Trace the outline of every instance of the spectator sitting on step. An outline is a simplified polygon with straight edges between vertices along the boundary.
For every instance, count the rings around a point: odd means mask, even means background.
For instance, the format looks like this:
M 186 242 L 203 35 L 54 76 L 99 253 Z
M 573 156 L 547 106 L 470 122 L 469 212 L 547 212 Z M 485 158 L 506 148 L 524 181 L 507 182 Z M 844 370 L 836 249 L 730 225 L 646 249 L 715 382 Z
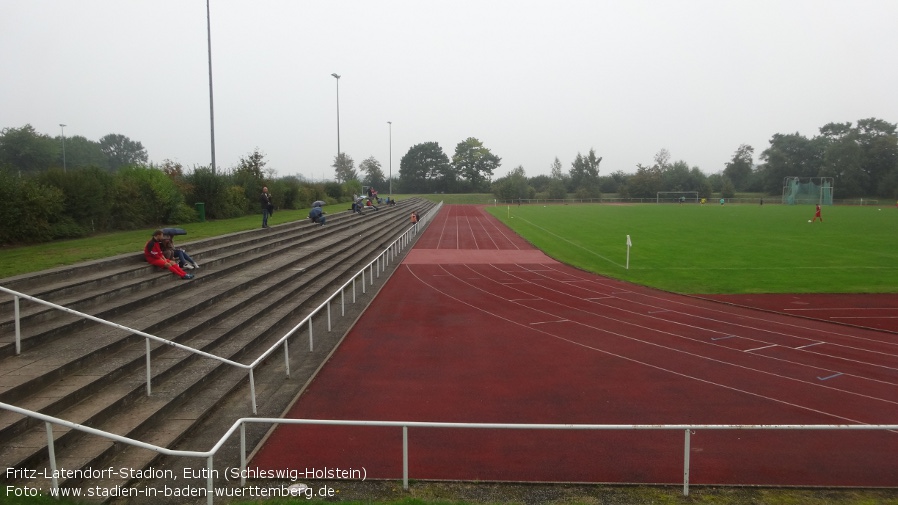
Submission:
M 146 244 L 144 250 L 145 257 L 148 263 L 156 267 L 166 268 L 183 279 L 188 280 L 194 278 L 193 274 L 187 273 L 179 267 L 176 261 L 165 258 L 163 252 L 161 244 L 163 239 L 163 234 L 162 230 L 155 230 L 151 238 Z
M 363 196 L 355 196 L 354 194 L 351 210 L 353 212 L 361 214 L 363 210 L 363 204 L 362 202 L 364 198 Z
M 173 236 L 163 233 L 163 237 L 161 245 L 164 257 L 168 260 L 172 260 L 176 259 L 178 262 L 178 266 L 182 269 L 188 268 L 189 269 L 199 268 L 199 265 L 188 255 L 184 249 L 173 245 Z
M 314 223 L 318 224 L 322 226 L 325 225 L 326 219 L 325 215 L 321 208 L 322 207 L 315 206 L 310 210 L 309 215 L 309 219 Z

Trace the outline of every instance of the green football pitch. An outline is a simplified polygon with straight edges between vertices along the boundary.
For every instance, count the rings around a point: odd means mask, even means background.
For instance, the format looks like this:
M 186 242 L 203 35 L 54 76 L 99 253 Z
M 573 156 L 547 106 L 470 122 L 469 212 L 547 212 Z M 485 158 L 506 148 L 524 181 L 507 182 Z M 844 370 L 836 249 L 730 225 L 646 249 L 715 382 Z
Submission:
M 489 206 L 487 210 L 553 258 L 591 272 L 676 292 L 699 294 L 726 293 L 881 293 L 898 291 L 898 210 L 894 207 L 823 207 L 824 222 L 808 223 L 814 216 L 814 206 L 689 204 L 612 204 Z M 631 241 L 628 265 L 627 236 Z

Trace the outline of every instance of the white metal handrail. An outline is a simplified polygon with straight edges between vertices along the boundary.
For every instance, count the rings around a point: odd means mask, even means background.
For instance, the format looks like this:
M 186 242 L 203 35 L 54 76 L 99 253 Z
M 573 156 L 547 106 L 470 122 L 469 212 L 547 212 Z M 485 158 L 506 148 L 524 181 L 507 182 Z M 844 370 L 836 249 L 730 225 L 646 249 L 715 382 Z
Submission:
M 365 273 L 367 269 L 370 273 L 370 284 L 374 283 L 373 265 L 377 264 L 378 276 L 403 248 L 407 246 L 418 232 L 418 225 L 413 225 L 391 243 L 377 256 L 357 272 L 326 300 L 251 363 L 245 364 L 225 358 L 122 325 L 115 323 L 0 286 L 0 291 L 13 295 L 14 301 L 15 335 L 16 354 L 21 354 L 21 330 L 19 300 L 26 299 L 86 319 L 144 337 L 146 345 L 146 385 L 147 397 L 152 395 L 152 375 L 151 340 L 191 353 L 249 371 L 249 377 L 252 412 L 257 414 L 257 407 L 254 378 L 254 369 L 281 346 L 285 347 L 286 377 L 290 377 L 288 339 L 307 324 L 309 333 L 309 352 L 314 351 L 312 317 L 327 307 L 328 332 L 331 328 L 330 304 L 339 294 L 341 298 L 341 315 L 345 315 L 345 306 L 343 294 L 347 287 L 352 286 L 353 304 L 355 300 L 355 282 L 361 276 L 363 294 L 365 287 Z M 441 201 L 420 219 L 419 224 L 425 222 L 438 212 L 442 205 Z
M 494 429 L 530 430 L 631 431 L 652 430 L 681 431 L 685 433 L 683 456 L 683 495 L 689 495 L 690 456 L 690 440 L 692 432 L 703 430 L 859 430 L 867 431 L 872 430 L 898 431 L 898 424 L 816 425 L 752 425 L 722 424 L 718 425 L 692 424 L 629 424 L 539 424 L 493 423 L 426 422 L 414 421 L 342 420 L 262 418 L 243 418 L 236 420 L 209 451 L 191 451 L 173 450 L 107 432 L 0 402 L 1 408 L 44 421 L 46 425 L 53 490 L 58 489 L 56 458 L 51 424 L 57 424 L 80 431 L 171 456 L 207 459 L 206 494 L 208 505 L 214 504 L 214 457 L 236 431 L 240 430 L 240 484 L 245 487 L 247 466 L 246 425 L 251 423 L 262 424 L 325 425 L 381 427 L 402 427 L 402 471 L 403 489 L 409 489 L 408 428 Z

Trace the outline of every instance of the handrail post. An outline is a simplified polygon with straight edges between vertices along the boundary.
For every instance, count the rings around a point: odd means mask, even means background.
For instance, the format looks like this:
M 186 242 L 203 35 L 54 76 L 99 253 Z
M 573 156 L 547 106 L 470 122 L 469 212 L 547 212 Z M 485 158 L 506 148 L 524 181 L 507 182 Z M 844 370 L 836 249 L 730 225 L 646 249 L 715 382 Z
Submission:
M 249 368 L 249 372 L 250 392 L 251 396 L 252 410 L 253 414 L 257 414 L 256 397 L 255 393 L 254 376 L 254 368 Z
M 403 489 L 407 491 L 409 489 L 408 478 L 408 427 L 403 425 L 403 444 L 402 448 L 403 458 Z
M 21 334 L 20 311 L 20 307 L 19 296 L 14 295 L 14 307 L 15 329 L 15 341 L 16 355 L 19 355 L 21 352 Z
M 327 302 L 327 330 L 328 332 L 332 331 L 331 312 L 331 301 L 330 298 Z
M 684 476 L 683 495 L 688 497 L 689 493 L 689 484 L 690 462 L 690 435 L 691 437 L 690 429 L 687 428 L 685 431 L 684 454 Z
M 48 421 L 45 421 L 48 445 L 48 452 L 52 476 L 52 486 L 54 490 L 58 490 L 57 466 L 56 462 L 55 449 L 52 424 Z
M 240 461 L 241 475 L 241 479 L 240 483 L 241 487 L 245 486 L 246 482 L 246 437 L 246 423 L 241 421 L 240 428 L 240 453 L 241 457 Z
M 149 338 L 145 338 L 146 354 L 146 386 L 147 396 L 151 396 L 151 346 Z
M 312 352 L 313 350 L 313 329 L 312 318 L 313 317 L 309 316 L 308 324 L 309 334 L 309 351 Z
M 207 459 L 207 467 L 208 471 L 207 476 L 207 505 L 213 505 L 214 501 L 214 494 L 213 481 L 214 469 L 213 456 L 210 455 Z
M 341 317 L 345 317 L 345 289 L 341 289 Z
M 289 378 L 290 376 L 289 349 L 288 339 L 284 339 L 284 353 L 285 361 L 286 377 Z

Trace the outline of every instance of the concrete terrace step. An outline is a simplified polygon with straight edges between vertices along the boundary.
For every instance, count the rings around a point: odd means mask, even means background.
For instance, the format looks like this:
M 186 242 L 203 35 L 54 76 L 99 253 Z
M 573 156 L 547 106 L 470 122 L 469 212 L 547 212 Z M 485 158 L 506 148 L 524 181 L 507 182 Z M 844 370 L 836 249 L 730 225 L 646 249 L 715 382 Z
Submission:
M 421 213 L 433 206 L 428 202 L 414 201 L 365 216 L 328 216 L 328 226 L 323 228 L 304 223 L 295 225 L 302 232 L 284 230 L 275 237 L 263 235 L 272 229 L 249 232 L 257 241 L 240 236 L 223 241 L 215 238 L 197 280 L 182 283 L 158 296 L 143 292 L 156 290 L 156 283 L 144 282 L 133 296 L 121 295 L 111 302 L 93 292 L 96 305 L 117 304 L 128 307 L 116 322 L 239 361 L 253 359 L 408 227 L 407 214 L 411 207 Z M 160 344 L 153 346 L 153 396 L 146 397 L 143 338 L 123 337 L 123 332 L 95 324 L 79 329 L 68 323 L 63 325 L 65 338 L 45 339 L 21 355 L 0 358 L 0 370 L 13 370 L 0 392 L 3 401 L 164 446 L 181 440 L 228 395 L 244 397 L 241 412 L 227 417 L 227 423 L 248 412 L 250 405 L 246 371 Z M 46 433 L 42 423 L 31 422 L 0 410 L 0 460 L 14 468 L 38 468 L 46 464 Z M 142 450 L 132 450 L 58 427 L 54 428 L 57 454 L 68 468 L 96 465 L 111 459 L 122 460 L 124 453 L 144 453 L 129 459 L 128 468 L 143 468 L 157 457 Z M 256 373 L 269 376 L 261 389 L 278 390 L 284 386 L 297 387 L 288 380 L 275 380 L 277 365 Z M 290 358 L 296 367 L 314 368 L 302 354 Z M 230 254 L 218 253 L 222 244 L 242 243 L 240 247 L 226 247 Z M 198 260 L 202 248 L 191 245 L 191 255 Z M 63 293 L 68 289 L 59 284 L 52 292 Z M 94 281 L 102 290 L 104 282 Z M 271 409 L 272 403 L 259 399 Z
M 198 301 L 196 293 L 183 290 L 175 290 L 162 301 L 173 313 L 161 318 L 155 305 L 146 305 L 124 314 L 115 322 L 163 337 L 189 335 L 184 324 L 189 322 L 192 328 L 203 329 L 204 322 L 213 321 L 222 313 L 238 309 L 235 305 L 244 305 L 256 295 L 270 289 L 279 289 L 293 278 L 303 277 L 302 282 L 308 282 L 308 270 L 304 268 L 295 270 L 287 268 L 295 261 L 295 255 L 288 252 L 264 263 L 252 258 L 244 269 L 238 274 L 243 280 L 230 275 L 212 280 L 207 276 L 202 280 L 208 284 L 203 290 L 204 301 Z M 11 402 L 21 399 L 43 385 L 51 382 L 71 369 L 92 364 L 128 345 L 127 340 L 121 339 L 122 331 L 94 324 L 85 330 L 83 337 L 69 338 L 55 345 L 48 344 L 37 353 L 28 353 L 8 360 L 10 369 L 19 365 L 18 375 L 2 380 L 4 391 L 0 392 L 0 400 Z M 328 241 L 324 237 L 315 247 L 320 258 L 334 257 L 327 247 L 342 247 L 344 251 L 350 243 L 337 237 L 329 246 L 323 244 Z M 141 366 L 142 346 L 136 348 L 131 344 L 131 350 L 136 356 L 133 366 Z M 195 317 L 205 306 L 217 306 L 218 310 L 207 313 L 205 318 Z M 138 292 L 135 300 L 123 300 L 125 305 L 138 305 L 146 302 Z M 25 370 L 29 367 L 53 371 L 35 376 Z M 268 277 L 268 269 L 285 272 L 275 284 L 278 277 Z M 168 328 L 181 320 L 181 328 Z M 70 361 L 61 364 L 61 355 Z M 7 368 L 4 361 L 0 361 L 1 368 Z M 157 322 L 148 325 L 147 318 Z M 28 404 L 20 406 L 37 410 Z M 263 300 L 263 308 L 271 300 Z M 84 345 L 88 341 L 93 341 L 92 345 Z M 70 394 L 64 398 L 69 399 L 74 395 Z
M 326 249 L 330 247 L 349 247 L 353 242 L 346 239 L 346 233 L 353 233 L 364 226 L 366 230 L 377 230 L 375 222 L 354 222 L 351 226 L 332 229 L 339 233 L 317 234 L 315 241 L 294 246 L 291 242 L 270 247 L 263 253 L 254 252 L 233 258 L 221 268 L 216 268 L 213 261 L 200 277 L 188 283 L 178 280 L 175 289 L 163 290 L 137 291 L 111 300 L 101 297 L 92 297 L 98 305 L 91 310 L 92 315 L 152 334 L 165 330 L 177 317 L 159 317 L 159 305 L 169 311 L 177 311 L 181 318 L 187 318 L 207 306 L 216 304 L 247 289 L 261 289 L 274 281 L 269 275 L 270 271 L 282 272 L 281 277 L 289 279 L 291 274 L 301 274 L 307 267 L 294 268 L 298 264 L 311 264 L 327 258 Z M 27 352 L 11 361 L 10 367 L 17 367 L 24 361 L 43 359 L 49 360 L 55 373 L 42 373 L 39 380 L 51 381 L 80 363 L 75 358 L 90 350 L 93 355 L 100 350 L 114 352 L 127 343 L 121 337 L 121 331 L 94 323 L 87 323 L 82 319 L 56 311 L 62 316 L 51 322 L 45 323 L 40 331 L 33 329 L 31 338 L 40 338 L 49 344 L 39 350 L 37 358 Z M 15 378 L 0 381 L 0 401 L 16 401 L 34 389 L 36 382 L 25 382 L 24 378 L 30 375 L 20 373 L 21 381 L 17 384 Z M 61 351 L 50 344 L 47 334 L 67 335 L 66 342 L 60 343 Z M 72 339 L 67 336 L 81 328 L 87 333 L 82 338 Z M 72 357 L 68 366 L 55 363 L 61 355 Z M 306 239 L 306 234 L 296 236 L 298 240 Z M 166 279 L 178 279 L 166 272 Z M 78 342 L 73 350 L 69 341 Z M 4 360 L 0 360 L 0 369 L 5 368 Z M 195 292 L 202 285 L 202 295 Z M 148 324 L 146 317 L 157 324 Z M 88 341 L 93 341 L 93 345 L 85 345 Z
M 105 300 L 114 299 L 138 292 L 145 296 L 159 296 L 178 279 L 169 273 L 146 264 L 139 253 L 119 256 L 106 260 L 90 262 L 90 267 L 76 266 L 72 275 L 56 271 L 51 274 L 35 273 L 37 281 L 25 275 L 3 281 L 2 285 L 71 309 L 82 311 Z M 209 267 L 216 267 L 214 272 L 219 274 L 239 268 L 241 262 L 265 259 L 305 238 L 314 239 L 322 235 L 318 227 L 304 220 L 261 230 L 255 230 L 189 243 L 191 255 L 204 266 L 199 272 L 209 271 Z M 21 299 L 20 306 L 23 349 L 58 336 L 64 324 L 83 324 L 83 320 L 69 317 L 56 309 Z M 3 297 L 0 307 L 0 356 L 14 354 L 14 314 L 12 297 Z M 367 223 L 359 217 L 345 212 L 333 216 L 327 226 L 329 233 L 355 227 L 363 230 Z M 398 206 L 366 215 L 372 218 L 384 217 L 401 213 L 405 205 Z M 49 319 L 59 320 L 60 328 L 47 327 L 41 332 L 34 332 L 34 327 Z M 99 313 L 95 311 L 91 314 L 105 319 L 115 316 L 117 312 Z M 128 306 L 120 306 L 118 311 L 127 310 Z

